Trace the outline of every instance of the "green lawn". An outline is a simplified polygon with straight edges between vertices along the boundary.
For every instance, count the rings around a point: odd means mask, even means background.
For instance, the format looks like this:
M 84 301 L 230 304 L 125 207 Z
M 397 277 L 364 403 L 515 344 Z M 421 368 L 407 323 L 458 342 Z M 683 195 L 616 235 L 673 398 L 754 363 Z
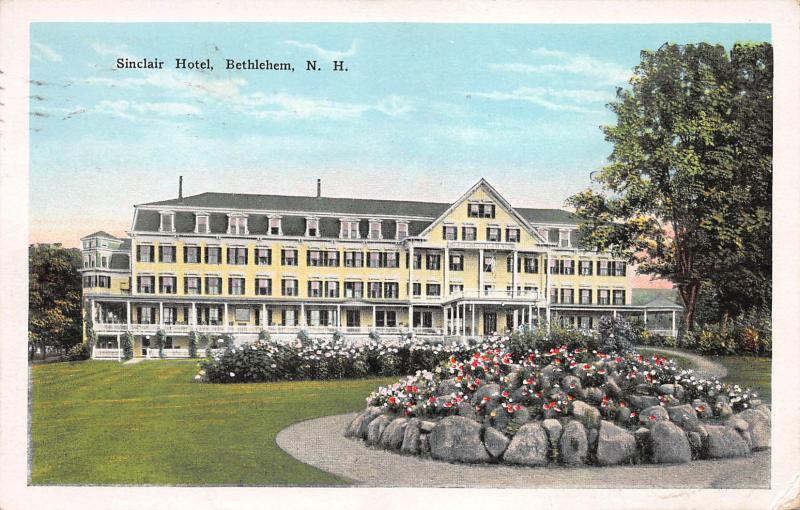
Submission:
M 275 442 L 277 433 L 290 424 L 317 417 L 356 411 L 364 408 L 366 396 L 376 387 L 398 378 L 337 381 L 221 385 L 191 383 L 197 364 L 193 360 L 147 361 L 134 365 L 121 366 L 115 362 L 97 361 L 33 366 L 32 441 L 33 445 L 32 484 L 137 484 L 182 485 L 340 485 L 347 481 L 296 461 L 278 448 Z

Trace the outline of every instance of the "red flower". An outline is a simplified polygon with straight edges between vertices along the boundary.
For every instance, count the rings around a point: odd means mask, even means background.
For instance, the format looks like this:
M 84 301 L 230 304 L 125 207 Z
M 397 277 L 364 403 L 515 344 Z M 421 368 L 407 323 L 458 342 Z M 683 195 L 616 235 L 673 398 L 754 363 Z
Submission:
M 436 402 L 436 398 L 434 396 L 430 396 L 432 397 L 429 397 L 428 402 L 432 404 Z
M 522 406 L 518 404 L 514 406 L 514 410 L 517 411 L 521 410 L 522 408 Z
M 696 411 L 701 413 L 705 411 L 705 406 L 701 405 L 696 407 Z
M 585 362 L 582 366 L 582 367 L 584 370 L 588 370 L 590 369 L 590 365 L 586 363 Z
M 656 421 L 656 416 L 653 415 L 649 415 L 648 418 L 648 420 L 652 422 Z
M 412 387 L 411 385 L 407 385 L 405 386 L 405 390 L 407 393 L 411 393 L 412 391 Z
M 615 357 L 615 362 L 619 363 L 623 360 L 619 357 Z
M 394 405 L 397 401 L 397 400 L 394 396 L 390 396 L 388 399 L 388 402 L 390 405 Z
M 509 392 L 504 390 L 501 394 L 503 397 L 507 397 L 509 396 Z
M 452 407 L 452 403 L 450 402 L 446 402 L 442 405 L 446 408 L 448 408 Z
M 485 402 L 490 400 L 490 397 L 488 396 L 484 396 L 482 400 Z

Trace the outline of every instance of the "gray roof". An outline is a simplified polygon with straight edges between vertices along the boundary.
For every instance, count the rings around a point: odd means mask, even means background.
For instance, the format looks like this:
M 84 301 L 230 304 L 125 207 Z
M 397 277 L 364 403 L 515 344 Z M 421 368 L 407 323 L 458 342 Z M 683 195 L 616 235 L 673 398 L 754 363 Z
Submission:
M 126 270 L 130 269 L 130 258 L 128 254 L 120 253 L 112 253 L 110 263 L 110 269 Z
M 120 239 L 102 230 L 101 231 L 97 231 L 89 235 L 82 237 L 81 240 L 95 237 L 99 237 L 116 240 Z
M 632 304 L 638 306 L 645 306 L 653 308 L 682 307 L 682 303 L 677 289 L 632 288 Z

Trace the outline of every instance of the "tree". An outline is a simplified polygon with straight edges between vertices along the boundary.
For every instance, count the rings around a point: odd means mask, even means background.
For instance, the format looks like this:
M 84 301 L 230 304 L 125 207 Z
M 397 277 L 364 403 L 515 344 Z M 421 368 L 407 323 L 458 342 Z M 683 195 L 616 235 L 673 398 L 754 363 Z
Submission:
M 685 328 L 692 329 L 694 309 L 701 286 L 708 281 L 727 304 L 747 307 L 764 298 L 772 290 L 757 298 L 742 299 L 741 289 L 751 287 L 765 288 L 764 282 L 771 279 L 771 252 L 772 48 L 768 43 L 736 44 L 729 54 L 722 46 L 696 45 L 665 44 L 656 51 L 643 51 L 630 82 L 630 88 L 617 90 L 617 99 L 608 106 L 617 117 L 616 125 L 602 127 L 606 140 L 614 145 L 608 164 L 592 177 L 601 189 L 587 189 L 567 199 L 581 219 L 580 234 L 584 248 L 611 249 L 614 254 L 639 264 L 638 272 L 672 280 L 678 289 L 686 309 Z
M 81 281 L 79 271 L 81 260 L 80 250 L 74 249 L 65 249 L 59 244 L 37 244 L 29 246 L 29 344 L 35 349 L 40 348 L 44 357 L 47 347 L 65 350 L 81 341 Z

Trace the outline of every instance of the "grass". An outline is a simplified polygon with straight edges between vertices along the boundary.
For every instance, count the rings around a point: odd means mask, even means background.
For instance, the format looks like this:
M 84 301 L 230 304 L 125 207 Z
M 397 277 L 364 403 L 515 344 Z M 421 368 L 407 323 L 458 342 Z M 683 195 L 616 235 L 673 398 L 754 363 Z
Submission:
M 397 378 L 318 382 L 314 381 L 225 385 L 192 383 L 197 364 L 193 360 L 151 361 L 123 366 L 106 360 L 33 366 L 32 442 L 33 452 L 31 480 L 33 484 L 213 485 L 341 485 L 346 481 L 295 460 L 276 446 L 275 437 L 280 430 L 298 421 L 361 410 L 368 393 L 378 386 Z

